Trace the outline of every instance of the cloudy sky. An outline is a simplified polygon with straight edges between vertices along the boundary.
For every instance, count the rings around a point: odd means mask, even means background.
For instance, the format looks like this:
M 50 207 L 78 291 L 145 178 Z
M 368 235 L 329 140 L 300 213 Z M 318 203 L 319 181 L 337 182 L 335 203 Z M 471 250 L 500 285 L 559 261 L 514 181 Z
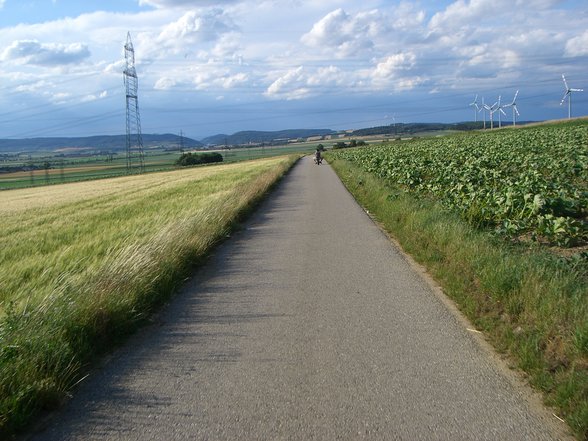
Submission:
M 452 122 L 474 120 L 473 107 L 467 107 L 478 94 L 478 102 L 494 103 L 500 94 L 507 103 L 520 88 L 517 103 L 522 119 L 535 120 L 567 117 L 567 107 L 559 105 L 565 90 L 560 74 L 565 73 L 570 87 L 587 89 L 573 95 L 573 115 L 588 115 L 588 8 L 585 0 L 423 0 L 415 2 L 387 0 L 0 0 L 0 138 L 121 134 L 125 131 L 124 44 L 130 31 L 136 57 L 143 133 L 180 133 L 199 139 L 209 135 L 247 130 L 275 130 L 293 128 L 358 128 L 402 122 Z

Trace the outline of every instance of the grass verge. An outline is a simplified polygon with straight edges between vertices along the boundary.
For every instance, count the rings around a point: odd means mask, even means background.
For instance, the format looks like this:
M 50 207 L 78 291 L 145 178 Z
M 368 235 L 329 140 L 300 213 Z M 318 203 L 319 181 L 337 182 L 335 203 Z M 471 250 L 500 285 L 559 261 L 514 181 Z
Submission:
M 5 193 L 2 207 L 6 221 L 0 260 L 3 270 L 0 282 L 0 438 L 9 437 L 25 427 L 40 410 L 57 408 L 94 359 L 132 332 L 174 292 L 195 264 L 201 263 L 212 247 L 224 238 L 296 161 L 296 156 L 240 164 L 125 178 L 93 185 L 105 185 L 101 190 L 82 184 L 74 187 L 46 189 L 51 197 L 44 199 L 37 193 L 35 208 L 26 207 L 30 193 Z
M 381 180 L 346 161 L 328 158 L 345 185 L 355 197 L 416 261 L 424 265 L 473 324 L 481 330 L 499 351 L 506 354 L 528 377 L 530 383 L 543 392 L 547 404 L 556 408 L 579 439 L 588 440 L 588 301 L 586 288 L 588 279 L 585 267 L 570 265 L 537 248 L 515 247 L 472 227 L 430 200 L 418 199 L 389 187 Z

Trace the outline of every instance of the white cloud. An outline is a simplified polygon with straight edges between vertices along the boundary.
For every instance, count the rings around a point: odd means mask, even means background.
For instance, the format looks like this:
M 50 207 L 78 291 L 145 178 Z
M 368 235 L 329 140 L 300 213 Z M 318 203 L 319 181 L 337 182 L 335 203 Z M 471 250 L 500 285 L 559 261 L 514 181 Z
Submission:
M 159 79 L 158 79 L 153 86 L 155 90 L 168 90 L 172 88 L 177 85 L 177 81 L 171 78 L 167 77 L 163 77 Z
M 161 90 L 167 90 L 178 87 L 202 91 L 207 91 L 220 89 L 229 90 L 251 82 L 250 76 L 244 72 L 233 73 L 221 66 L 201 66 L 179 75 L 174 78 L 164 77 L 158 80 L 155 85 L 155 88 Z
M 198 69 L 198 71 L 189 73 L 190 78 L 192 87 L 195 87 L 196 90 L 207 90 L 212 87 L 214 82 L 220 75 L 212 71 L 213 70 Z M 184 83 L 182 81 L 180 84 Z
M 468 4 L 467 0 L 458 0 L 451 4 L 443 11 L 435 14 L 430 21 L 430 27 L 435 29 L 449 25 L 453 27 L 478 20 L 489 16 L 498 6 L 499 0 L 471 0 Z
M 49 94 L 49 99 L 55 104 L 64 104 L 68 102 L 72 95 L 71 93 L 65 92 L 59 92 L 55 93 Z
M 502 69 L 508 69 L 515 68 L 521 65 L 521 55 L 515 50 L 507 49 L 502 46 L 489 44 L 482 44 L 484 45 L 470 46 L 456 51 L 457 55 L 461 55 L 462 61 L 460 65 L 472 67 L 481 67 L 487 70 L 496 71 Z
M 271 98 L 283 98 L 289 100 L 305 98 L 310 95 L 310 90 L 306 85 L 304 68 L 300 66 L 289 71 L 275 80 L 266 90 L 265 95 Z
M 561 1 L 557 0 L 458 0 L 451 4 L 444 10 L 433 15 L 429 24 L 432 29 L 447 28 L 445 27 L 454 28 L 466 25 L 475 26 L 480 22 L 496 19 L 497 16 L 507 16 L 511 15 L 516 11 L 522 8 L 526 11 L 538 11 L 547 9 L 555 5 Z
M 20 92 L 28 93 L 42 91 L 48 88 L 50 85 L 47 81 L 41 80 L 39 81 L 35 81 L 31 83 L 27 83 L 20 85 L 15 88 L 15 91 Z
M 392 27 L 397 30 L 400 30 L 404 32 L 411 32 L 423 25 L 426 15 L 425 11 L 415 9 L 415 5 L 410 2 L 402 2 L 396 7 L 395 7 L 393 12 Z
M 247 74 L 242 72 L 234 75 L 230 75 L 221 79 L 221 84 L 224 89 L 231 89 L 235 87 L 248 82 L 249 78 Z
M 394 77 L 398 72 L 410 70 L 416 64 L 416 55 L 410 51 L 389 56 L 383 61 L 378 63 L 374 71 L 374 77 L 385 78 Z
M 122 73 L 126 65 L 126 61 L 122 58 L 112 63 L 109 63 L 104 67 L 102 71 L 107 74 L 117 74 Z
M 85 44 L 77 43 L 69 44 L 41 43 L 35 40 L 20 40 L 14 42 L 3 51 L 0 57 L 3 61 L 15 61 L 20 63 L 51 67 L 78 63 L 90 57 L 90 52 L 88 48 Z
M 83 97 L 80 101 L 83 102 L 90 102 L 105 98 L 109 95 L 107 91 L 103 91 L 98 94 L 89 94 Z
M 377 63 L 375 67 L 369 74 L 370 79 L 373 86 L 378 89 L 390 87 L 396 91 L 412 89 L 424 81 L 420 76 L 413 72 L 417 62 L 417 56 L 411 52 L 404 52 L 389 56 Z
M 342 8 L 331 12 L 314 24 L 311 30 L 302 36 L 301 41 L 310 47 L 317 48 L 323 48 L 330 51 L 335 50 L 335 57 L 343 57 L 357 55 L 368 52 L 374 47 L 373 39 L 385 31 L 387 25 L 381 13 L 377 10 L 358 13 L 354 16 L 347 14 Z
M 316 72 L 308 77 L 307 82 L 308 85 L 318 87 L 325 87 L 340 86 L 346 83 L 346 79 L 345 75 L 340 68 L 331 65 L 331 66 L 324 67 L 318 68 Z
M 588 30 L 581 34 L 568 40 L 565 46 L 565 55 L 569 57 L 573 57 L 584 56 L 588 55 Z
M 216 6 L 222 4 L 228 4 L 237 2 L 240 0 L 139 0 L 139 5 L 145 5 L 152 6 L 158 8 L 174 8 L 195 7 L 212 6 Z
M 220 37 L 224 33 L 231 31 L 236 28 L 228 16 L 224 14 L 222 10 L 216 9 L 203 13 L 195 11 L 187 11 L 180 19 L 165 26 L 159 35 L 157 40 L 161 43 L 167 46 L 173 46 L 177 45 L 184 46 L 213 41 Z
M 286 72 L 273 81 L 271 85 L 267 88 L 264 94 L 268 97 L 275 99 L 285 99 L 290 100 L 306 98 L 326 93 L 340 87 L 344 87 L 350 84 L 353 80 L 344 72 L 340 68 L 333 66 L 329 66 L 310 69 L 300 66 Z
M 182 64 L 195 59 L 205 62 L 212 58 L 230 58 L 239 59 L 238 30 L 231 17 L 222 10 L 216 8 L 205 10 L 192 10 L 182 13 L 169 22 L 166 17 L 160 17 L 159 23 L 153 27 L 153 31 L 145 31 L 137 33 L 133 38 L 138 63 L 147 63 L 153 66 L 162 66 L 162 61 L 170 68 L 171 59 L 176 64 Z
M 219 37 L 215 45 L 210 52 L 214 58 L 224 60 L 232 60 L 242 64 L 243 60 L 243 56 L 242 54 L 243 48 L 241 47 L 240 40 L 241 35 L 236 32 L 228 32 Z

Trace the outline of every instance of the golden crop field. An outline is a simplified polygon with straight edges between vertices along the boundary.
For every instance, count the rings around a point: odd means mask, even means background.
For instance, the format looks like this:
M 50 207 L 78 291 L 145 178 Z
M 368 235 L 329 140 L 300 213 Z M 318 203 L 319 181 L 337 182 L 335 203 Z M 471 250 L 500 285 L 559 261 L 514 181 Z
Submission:
M 121 256 L 122 250 L 152 244 L 164 233 L 168 234 L 193 219 L 208 216 L 237 190 L 259 175 L 283 163 L 284 158 L 260 161 L 117 178 L 111 179 L 0 192 L 0 215 L 4 221 L 0 237 L 2 245 L 0 252 L 0 305 L 10 301 L 36 301 L 54 293 L 64 278 L 92 277 L 99 269 Z
M 201 262 L 207 253 L 295 162 L 296 155 L 230 164 L 93 181 L 0 192 L 0 215 L 3 227 L 0 233 L 0 397 L 0 437 L 11 434 L 27 423 L 41 409 L 54 407 L 83 374 L 82 367 L 134 329 L 181 284 L 196 263 Z

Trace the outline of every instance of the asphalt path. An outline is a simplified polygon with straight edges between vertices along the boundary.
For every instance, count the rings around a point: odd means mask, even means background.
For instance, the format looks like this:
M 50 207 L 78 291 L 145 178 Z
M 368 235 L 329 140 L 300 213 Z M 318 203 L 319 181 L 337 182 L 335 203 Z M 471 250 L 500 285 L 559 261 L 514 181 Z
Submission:
M 37 440 L 278 440 L 386 439 L 391 440 L 546 440 L 566 438 L 553 415 L 487 350 L 479 336 L 453 311 L 412 263 L 394 246 L 350 196 L 328 165 L 316 166 L 309 157 L 299 162 L 240 231 L 216 250 L 209 262 L 194 275 L 152 326 L 137 334 L 82 384 L 63 411 L 49 421 L 46 428 L 31 438 Z

